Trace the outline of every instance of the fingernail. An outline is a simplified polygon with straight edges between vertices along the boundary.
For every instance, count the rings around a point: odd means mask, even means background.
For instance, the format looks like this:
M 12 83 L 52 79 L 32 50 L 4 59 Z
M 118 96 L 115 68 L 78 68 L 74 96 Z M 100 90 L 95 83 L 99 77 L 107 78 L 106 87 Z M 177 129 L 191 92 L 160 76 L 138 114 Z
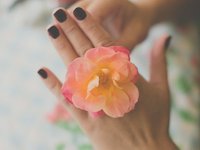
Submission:
M 85 19 L 87 15 L 86 14 L 86 13 L 82 8 L 78 7 L 73 11 L 74 16 L 79 20 L 81 20 Z
M 55 39 L 60 35 L 59 31 L 56 26 L 50 26 L 52 27 L 48 28 L 48 32 L 51 37 Z
M 67 18 L 67 16 L 64 10 L 61 9 L 57 10 L 54 14 L 55 18 L 61 23 L 65 21 Z
M 44 79 L 46 79 L 48 77 L 47 73 L 44 69 L 40 69 L 38 72 L 39 75 Z
M 168 48 L 170 45 L 172 37 L 170 35 L 166 40 L 165 45 L 165 49 L 169 49 Z

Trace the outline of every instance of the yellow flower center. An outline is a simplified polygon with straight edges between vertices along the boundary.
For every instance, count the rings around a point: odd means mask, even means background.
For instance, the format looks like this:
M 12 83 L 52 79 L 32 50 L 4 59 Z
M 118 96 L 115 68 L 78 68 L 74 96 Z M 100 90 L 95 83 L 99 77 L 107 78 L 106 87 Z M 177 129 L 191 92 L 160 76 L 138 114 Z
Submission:
M 110 73 L 109 69 L 104 68 L 102 69 L 101 70 L 97 75 L 99 78 L 99 87 L 108 88 L 109 88 L 110 84 L 111 84 L 111 80 Z
M 88 95 L 91 91 L 93 95 L 101 95 L 101 94 L 105 95 L 109 95 L 109 93 L 113 90 L 113 86 L 114 87 L 120 88 L 117 82 L 120 79 L 119 74 L 113 74 L 110 70 L 106 68 L 102 68 L 90 81 L 88 84 L 87 89 L 87 93 Z
M 107 68 L 102 68 L 90 81 L 88 84 L 87 89 L 87 93 L 89 94 L 91 92 L 95 95 L 103 94 L 104 95 L 108 92 L 109 92 L 114 83 L 113 82 L 112 75 L 111 71 Z

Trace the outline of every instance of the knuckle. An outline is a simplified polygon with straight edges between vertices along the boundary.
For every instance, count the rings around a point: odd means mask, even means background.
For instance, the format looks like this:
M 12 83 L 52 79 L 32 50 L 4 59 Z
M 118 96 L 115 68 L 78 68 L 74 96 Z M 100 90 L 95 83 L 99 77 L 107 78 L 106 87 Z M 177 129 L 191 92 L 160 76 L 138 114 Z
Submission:
M 50 83 L 49 84 L 49 88 L 53 93 L 57 88 L 55 87 L 59 87 L 58 86 L 57 82 L 52 82 Z
M 67 46 L 66 47 L 66 42 L 62 41 L 60 42 L 58 42 L 57 45 L 57 49 L 61 51 L 65 50 Z
M 84 44 L 86 45 L 82 45 L 79 49 L 78 47 L 79 53 L 81 56 L 85 54 L 85 52 L 91 48 L 92 46 L 89 44 Z
M 105 47 L 109 46 L 113 46 L 114 44 L 114 42 L 110 39 L 102 39 L 104 40 L 100 40 L 95 44 L 97 47 L 101 46 L 105 46 Z
M 95 32 L 97 29 L 97 24 L 94 23 L 88 26 L 86 26 L 86 30 L 90 32 Z
M 66 27 L 64 31 L 66 34 L 73 33 L 77 30 L 77 26 L 73 25 L 69 26 L 67 29 Z

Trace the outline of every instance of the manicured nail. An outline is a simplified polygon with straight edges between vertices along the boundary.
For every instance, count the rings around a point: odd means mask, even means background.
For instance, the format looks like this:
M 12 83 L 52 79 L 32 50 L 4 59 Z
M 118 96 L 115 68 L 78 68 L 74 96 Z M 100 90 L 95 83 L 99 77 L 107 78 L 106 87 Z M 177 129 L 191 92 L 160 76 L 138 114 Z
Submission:
M 44 69 L 40 69 L 38 72 L 39 75 L 44 79 L 46 79 L 48 77 L 47 73 Z
M 48 32 L 51 37 L 55 39 L 60 35 L 59 31 L 56 26 L 50 26 L 52 27 L 48 28 Z
M 65 21 L 67 18 L 66 12 L 64 10 L 61 9 L 57 10 L 54 14 L 55 18 L 61 23 Z
M 172 37 L 170 35 L 166 40 L 165 45 L 165 49 L 169 49 L 168 48 L 170 45 Z
M 86 13 L 82 8 L 78 7 L 73 11 L 74 16 L 79 20 L 82 20 L 86 18 L 87 14 Z

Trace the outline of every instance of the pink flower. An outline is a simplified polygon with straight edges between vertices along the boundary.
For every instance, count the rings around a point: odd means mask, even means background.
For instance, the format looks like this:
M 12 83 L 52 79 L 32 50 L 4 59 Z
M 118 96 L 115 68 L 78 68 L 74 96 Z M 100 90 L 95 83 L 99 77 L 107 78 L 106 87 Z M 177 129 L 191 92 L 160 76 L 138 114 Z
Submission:
M 62 92 L 66 99 L 76 107 L 80 109 L 88 111 L 88 112 L 97 114 L 102 111 L 109 116 L 116 118 L 117 117 L 122 117 L 126 113 L 131 111 L 134 107 L 139 97 L 139 93 L 138 88 L 134 85 L 137 79 L 138 73 L 136 66 L 130 62 L 129 52 L 126 48 L 118 46 L 114 46 L 110 47 L 106 47 L 94 48 L 87 51 L 84 56 L 76 59 L 70 64 L 68 68 L 68 72 L 66 76 L 66 80 L 62 88 Z
M 53 111 L 54 112 L 49 113 L 47 117 L 48 120 L 53 123 L 61 121 L 67 121 L 71 119 L 70 115 L 62 105 L 63 104 L 57 103 Z

